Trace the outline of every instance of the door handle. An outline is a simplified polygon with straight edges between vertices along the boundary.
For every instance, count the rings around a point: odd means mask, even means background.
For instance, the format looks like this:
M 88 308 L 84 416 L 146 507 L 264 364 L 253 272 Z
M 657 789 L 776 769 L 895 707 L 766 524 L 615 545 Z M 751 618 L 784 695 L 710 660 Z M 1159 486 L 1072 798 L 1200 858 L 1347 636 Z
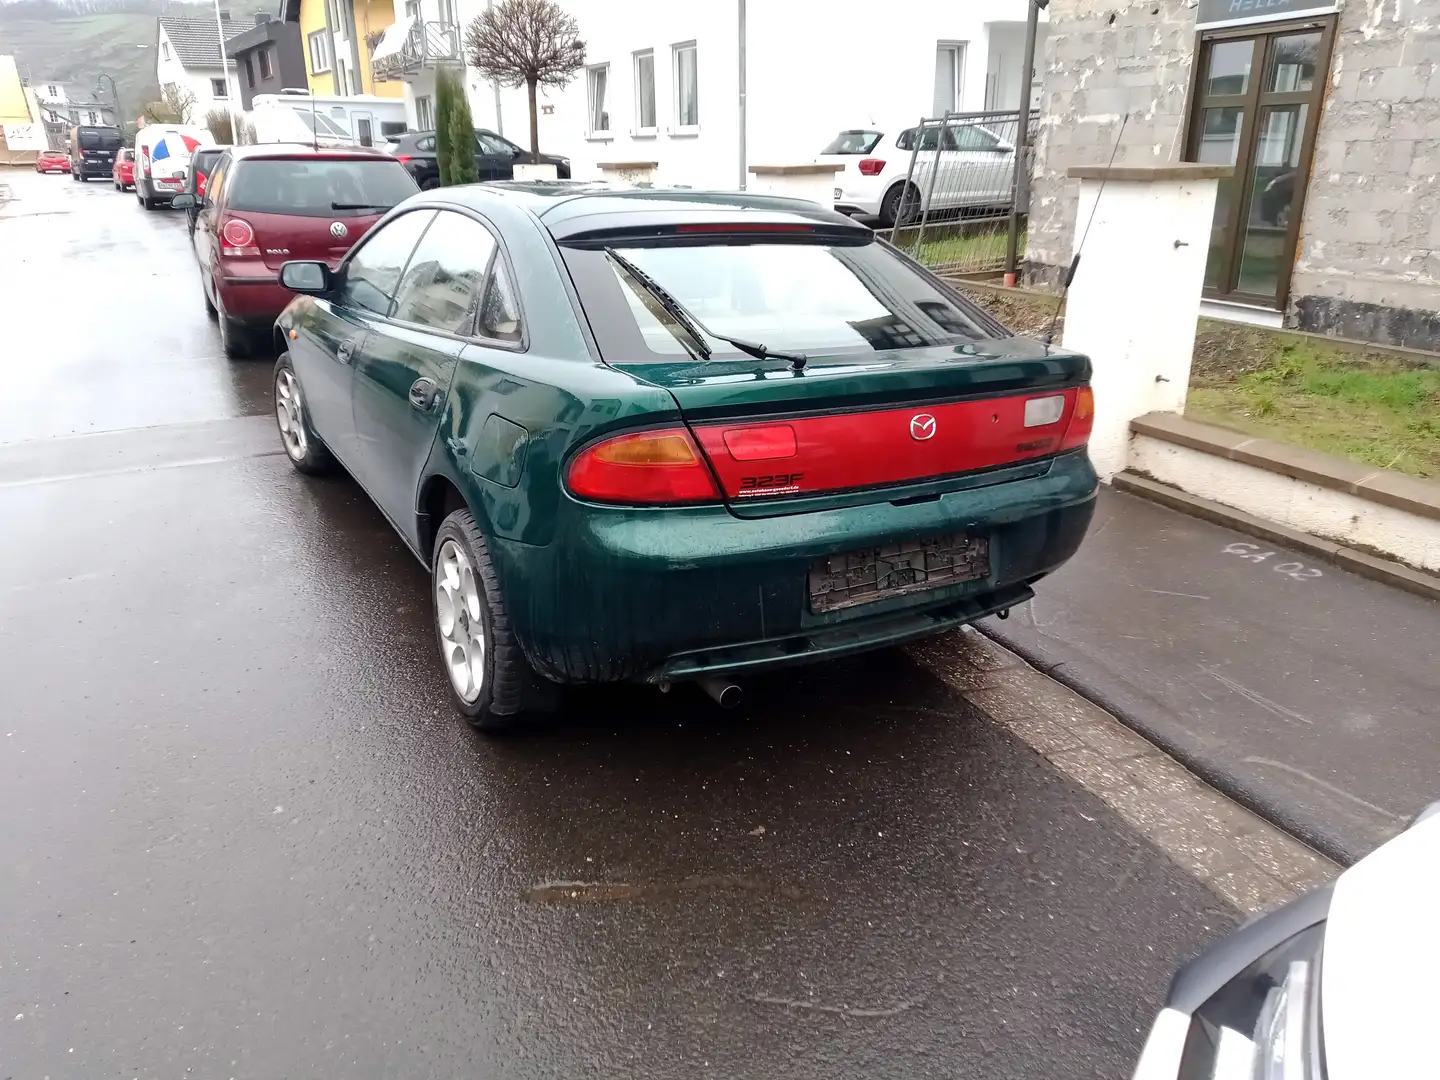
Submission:
M 439 387 L 434 381 L 428 378 L 422 377 L 414 382 L 410 388 L 408 396 L 410 404 L 421 411 L 427 411 L 433 406 L 439 395 Z
M 357 345 L 357 338 L 351 338 L 341 341 L 337 349 L 337 357 L 340 362 L 348 364 L 351 360 Z

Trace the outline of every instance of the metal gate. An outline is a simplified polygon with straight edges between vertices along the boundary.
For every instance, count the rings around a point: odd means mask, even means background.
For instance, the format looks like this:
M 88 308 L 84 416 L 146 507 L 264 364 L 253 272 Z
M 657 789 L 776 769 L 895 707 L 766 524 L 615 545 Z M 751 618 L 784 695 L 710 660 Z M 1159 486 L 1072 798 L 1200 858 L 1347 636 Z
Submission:
M 947 114 L 937 118 L 923 118 L 900 136 L 899 147 L 911 153 L 902 196 L 889 237 L 895 245 L 932 269 L 961 274 L 988 275 L 1005 270 L 1007 239 L 1012 215 L 1021 223 L 1019 251 L 1023 256 L 1028 169 L 1023 171 L 1017 200 L 1016 146 L 1019 110 Z M 1032 131 L 1038 120 L 1038 113 L 1032 112 L 1028 123 Z

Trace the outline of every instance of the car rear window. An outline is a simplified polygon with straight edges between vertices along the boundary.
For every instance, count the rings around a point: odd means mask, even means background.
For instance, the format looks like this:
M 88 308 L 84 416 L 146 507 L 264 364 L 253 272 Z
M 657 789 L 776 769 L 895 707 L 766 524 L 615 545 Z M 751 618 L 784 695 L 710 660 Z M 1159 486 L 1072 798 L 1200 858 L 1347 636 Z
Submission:
M 882 132 L 867 130 L 846 130 L 839 133 L 826 147 L 821 153 L 825 155 L 859 155 L 871 153 L 882 136 Z
M 78 132 L 79 143 L 82 149 L 103 150 L 114 150 L 120 148 L 122 141 L 119 131 L 89 130 L 82 128 Z
M 308 159 L 264 159 L 238 162 L 229 179 L 225 202 L 228 209 L 297 216 L 343 216 L 371 215 L 387 210 L 419 190 L 401 164 L 393 159 L 378 157 L 366 160 Z
M 614 250 L 671 293 L 707 330 L 810 356 L 860 354 L 966 342 L 995 336 L 988 324 L 957 295 L 924 274 L 886 244 L 833 245 L 812 243 L 723 243 L 656 246 L 617 242 Z M 607 357 L 624 357 L 626 362 L 671 362 L 688 356 L 687 335 L 644 290 L 600 250 L 561 247 L 601 348 Z M 718 340 L 707 340 L 716 359 L 740 358 L 745 354 Z

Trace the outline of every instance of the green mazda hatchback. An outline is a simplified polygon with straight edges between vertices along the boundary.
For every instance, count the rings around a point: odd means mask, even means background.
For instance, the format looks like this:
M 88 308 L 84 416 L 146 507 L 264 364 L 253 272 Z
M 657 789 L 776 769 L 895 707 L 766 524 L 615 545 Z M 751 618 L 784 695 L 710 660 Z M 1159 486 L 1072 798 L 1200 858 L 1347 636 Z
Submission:
M 275 407 L 284 449 L 302 473 L 345 467 L 431 572 L 435 632 L 457 706 L 477 727 L 498 728 L 554 703 L 558 684 L 626 680 L 662 685 L 693 681 L 727 704 L 746 673 L 858 653 L 962 625 L 1030 599 L 1033 585 L 1075 553 L 1091 519 L 1098 482 L 1085 451 L 1093 412 L 1088 359 L 1009 334 L 945 283 L 846 217 L 802 200 L 734 194 L 517 183 L 440 189 L 409 198 L 375 226 L 333 273 L 324 262 L 287 262 L 281 280 L 299 295 L 276 322 Z

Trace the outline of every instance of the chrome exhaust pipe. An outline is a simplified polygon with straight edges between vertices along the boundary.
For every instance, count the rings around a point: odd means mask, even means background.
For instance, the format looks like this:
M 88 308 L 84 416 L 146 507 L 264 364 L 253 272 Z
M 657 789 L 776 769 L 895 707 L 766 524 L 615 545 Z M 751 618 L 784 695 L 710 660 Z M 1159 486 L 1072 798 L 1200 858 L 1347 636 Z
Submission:
M 697 685 L 723 709 L 732 709 L 739 705 L 743 697 L 743 691 L 740 686 L 726 679 L 709 676 L 703 676 L 696 680 Z

